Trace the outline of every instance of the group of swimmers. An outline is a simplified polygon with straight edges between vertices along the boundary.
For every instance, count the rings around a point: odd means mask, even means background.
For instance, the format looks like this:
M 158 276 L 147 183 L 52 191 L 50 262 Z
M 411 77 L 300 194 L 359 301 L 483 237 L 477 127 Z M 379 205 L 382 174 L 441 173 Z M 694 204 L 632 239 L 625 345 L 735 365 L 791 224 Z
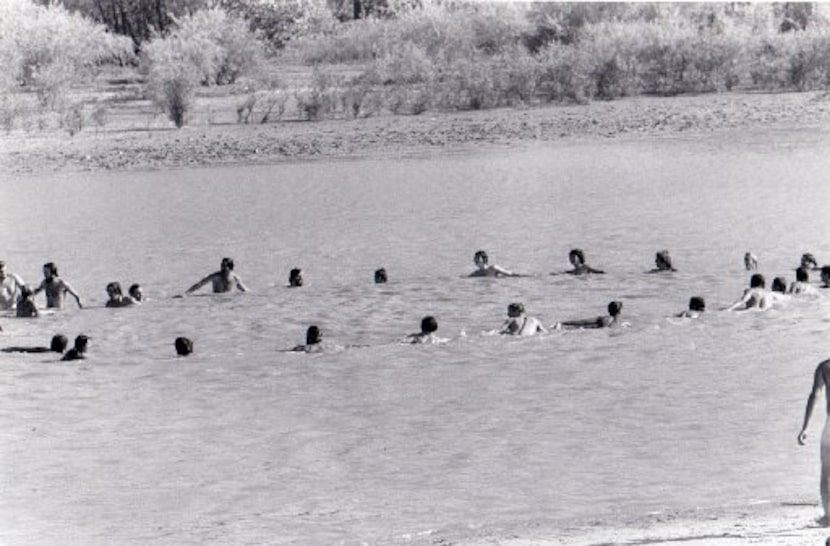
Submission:
M 14 309 L 17 317 L 37 317 L 39 313 L 33 297 L 42 291 L 46 294 L 46 308 L 61 308 L 66 294 L 73 296 L 78 306 L 83 307 L 80 297 L 71 286 L 58 275 L 58 269 L 53 261 L 43 265 L 44 280 L 34 289 L 26 285 L 19 276 L 6 271 L 6 264 L 0 260 L 0 309 Z M 815 289 L 809 283 L 809 271 L 820 269 L 823 286 L 830 286 L 830 266 L 819 267 L 813 254 L 805 253 L 796 272 L 796 281 L 789 285 L 783 277 L 775 277 L 769 292 L 766 288 L 766 279 L 758 272 L 751 276 L 750 285 L 736 302 L 724 309 L 731 311 L 751 309 L 767 310 L 785 294 L 815 294 Z M 621 318 L 623 304 L 619 301 L 611 301 L 607 307 L 608 315 L 593 318 L 561 321 L 546 328 L 537 318 L 527 315 L 523 302 L 513 302 L 508 305 L 507 318 L 498 333 L 507 335 L 528 336 L 554 329 L 578 329 L 605 328 L 626 325 Z M 192 285 L 182 294 L 173 297 L 184 297 L 210 284 L 213 293 L 225 293 L 235 289 L 248 293 L 248 288 L 234 271 L 235 265 L 232 258 L 225 257 L 221 260 L 219 270 L 209 274 Z M 106 284 L 107 300 L 106 307 L 122 307 L 140 304 L 145 299 L 141 284 L 133 284 L 125 295 L 118 281 Z M 477 268 L 468 277 L 518 277 L 525 276 L 490 263 L 486 251 L 480 250 L 474 253 L 473 262 Z M 439 343 L 447 340 L 437 336 L 438 322 L 432 315 L 422 318 L 420 331 L 406 337 L 405 341 L 411 343 Z M 567 256 L 573 268 L 560 273 L 580 276 L 606 273 L 587 265 L 584 250 L 573 248 Z M 307 329 L 306 343 L 296 346 L 293 351 L 318 352 L 326 347 L 319 326 L 313 325 Z M 707 309 L 705 299 L 700 296 L 692 296 L 689 301 L 688 308 L 675 316 L 683 318 L 696 318 Z M 655 253 L 655 267 L 646 273 L 676 272 L 668 249 Z M 192 340 L 182 337 L 174 341 L 177 354 L 184 356 L 193 352 Z M 72 359 L 84 357 L 89 337 L 81 335 L 77 337 Z M 288 287 L 303 287 L 302 269 L 294 268 L 289 272 Z M 758 258 L 748 251 L 743 258 L 745 267 L 749 272 L 758 269 Z M 384 267 L 374 271 L 374 283 L 385 284 L 389 278 Z

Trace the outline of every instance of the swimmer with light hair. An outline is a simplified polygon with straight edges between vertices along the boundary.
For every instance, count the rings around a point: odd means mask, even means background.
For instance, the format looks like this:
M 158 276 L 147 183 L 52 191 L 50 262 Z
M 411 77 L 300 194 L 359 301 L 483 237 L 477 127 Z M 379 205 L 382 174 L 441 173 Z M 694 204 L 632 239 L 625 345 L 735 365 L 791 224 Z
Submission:
M 374 272 L 374 282 L 377 284 L 382 284 L 387 283 L 388 279 L 387 274 L 385 268 L 381 267 Z
M 248 291 L 247 287 L 243 284 L 240 278 L 234 271 L 234 262 L 232 258 L 224 257 L 221 262 L 219 271 L 209 274 L 189 288 L 184 295 L 190 294 L 205 285 L 211 282 L 213 293 L 226 293 L 231 291 L 235 286 L 239 291 L 246 292 Z
M 592 268 L 585 263 L 585 255 L 582 249 L 576 248 L 570 250 L 568 257 L 574 269 L 563 272 L 566 274 L 576 275 L 578 276 L 592 274 L 604 274 L 604 271 Z M 551 274 L 555 275 L 558 273 L 553 273 Z
M 772 307 L 773 297 L 769 291 L 765 288 L 765 278 L 761 273 L 752 274 L 750 281 L 750 287 L 745 290 L 743 296 L 737 301 L 727 308 L 728 311 L 756 309 L 762 310 L 766 310 Z
M 18 347 L 20 346 L 2 348 L 2 352 L 11 353 L 48 353 L 50 352 L 63 353 L 66 349 L 69 340 L 63 335 L 59 334 L 52 337 L 50 347 L 37 346 L 31 347 Z
M 695 296 L 690 298 L 687 311 L 686 309 L 675 316 L 679 318 L 699 318 L 701 313 L 705 312 L 705 301 L 703 297 Z
M 656 268 L 649 271 L 649 273 L 674 272 L 677 271 L 673 266 L 671 257 L 668 250 L 661 250 L 655 254 L 655 262 Z
M 750 252 L 746 252 L 744 256 L 744 263 L 746 271 L 752 271 L 758 269 L 758 260 L 756 256 Z
M 474 262 L 478 269 L 472 272 L 468 277 L 489 277 L 493 278 L 498 277 L 518 277 L 522 275 L 507 270 L 497 265 L 490 265 L 487 253 L 483 250 L 478 250 L 474 256 Z
M 438 337 L 436 333 L 438 326 L 437 320 L 432 316 L 425 316 L 421 322 L 421 331 L 417 333 L 411 334 L 405 338 L 404 343 L 417 344 L 434 344 L 447 342 L 447 339 Z
M 302 287 L 304 282 L 302 275 L 302 270 L 299 268 L 294 268 L 290 271 L 289 278 L 289 287 Z
M 590 329 L 605 328 L 623 326 L 627 326 L 627 323 L 623 323 L 621 315 L 623 303 L 619 301 L 613 301 L 608 304 L 608 315 L 599 317 L 592 319 L 586 319 L 565 321 L 554 324 L 553 329 Z
M 820 276 L 822 283 L 822 288 L 830 288 L 830 265 L 826 265 L 821 268 Z
M 537 333 L 546 333 L 547 331 L 538 319 L 525 315 L 525 306 L 521 303 L 510 303 L 507 310 L 508 318 L 500 329 L 499 334 L 522 336 L 531 336 Z
M 40 291 L 44 291 L 46 296 L 47 308 L 62 308 L 64 296 L 67 292 L 74 297 L 79 308 L 83 308 L 81 300 L 79 296 L 66 281 L 59 277 L 57 265 L 51 261 L 43 265 L 43 271 L 44 279 L 38 287 L 33 291 L 33 295 L 37 295 Z

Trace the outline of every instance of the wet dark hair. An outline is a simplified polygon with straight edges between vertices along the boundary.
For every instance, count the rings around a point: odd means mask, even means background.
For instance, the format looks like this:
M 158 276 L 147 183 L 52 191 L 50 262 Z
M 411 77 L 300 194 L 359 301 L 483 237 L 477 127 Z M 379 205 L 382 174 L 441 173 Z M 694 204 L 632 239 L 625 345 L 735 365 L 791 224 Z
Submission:
M 659 270 L 660 269 L 672 269 L 672 263 L 670 255 L 668 250 L 663 250 L 656 253 L 655 258 L 655 262 Z
M 422 333 L 432 333 L 437 331 L 438 325 L 437 320 L 432 316 L 427 316 L 422 319 L 421 324 L 421 329 Z
M 758 287 L 763 288 L 765 287 L 765 279 L 763 275 L 759 273 L 751 275 L 750 284 L 750 288 L 754 288 Z
M 385 268 L 378 268 L 374 273 L 374 282 L 378 284 L 386 283 L 388 279 L 387 274 Z
M 50 350 L 54 352 L 61 353 L 65 351 L 68 344 L 68 340 L 66 336 L 59 334 L 52 337 L 50 345 Z
M 518 302 L 516 302 L 508 305 L 508 316 L 511 312 L 515 311 L 519 313 L 523 313 L 525 312 L 525 308 L 523 304 Z
M 830 265 L 826 265 L 821 268 L 821 272 L 820 274 L 823 281 L 826 278 L 830 277 Z
M 609 315 L 613 316 L 617 316 L 621 311 L 623 306 L 622 302 L 618 301 L 613 301 L 608 304 L 608 311 Z
M 775 277 L 772 282 L 771 286 L 771 290 L 774 291 L 784 293 L 786 292 L 787 284 L 786 279 L 782 277 Z
M 308 327 L 306 334 L 306 344 L 311 345 L 319 343 L 322 341 L 322 337 L 321 332 L 318 326 L 313 325 Z
M 804 253 L 801 258 L 801 264 L 803 268 L 809 265 L 813 267 L 817 267 L 818 265 L 817 261 L 815 257 L 812 253 Z
M 128 291 L 129 295 L 135 299 L 140 301 L 142 297 L 141 292 L 140 294 L 141 288 L 140 284 L 136 283 L 130 286 Z
M 84 353 L 86 350 L 89 338 L 85 335 L 80 335 L 75 338 L 74 344 L 74 348 L 80 353 Z
M 185 337 L 177 337 L 174 342 L 174 346 L 178 355 L 181 356 L 187 356 L 193 352 L 193 344 L 191 340 Z
M 474 255 L 474 261 L 476 261 L 480 258 L 486 265 L 489 261 L 489 259 L 487 253 L 483 250 L 478 250 Z
M 226 257 L 221 260 L 220 268 L 225 267 L 230 270 L 232 271 L 233 270 L 235 265 L 233 259 L 228 257 Z
M 585 262 L 585 258 L 584 253 L 580 248 L 575 248 L 569 251 L 569 260 L 572 264 L 576 256 L 579 260 L 583 265 Z
M 696 296 L 690 298 L 689 305 L 689 309 L 693 311 L 705 311 L 705 301 L 703 297 Z
M 53 262 L 49 262 L 45 264 L 44 264 L 43 268 L 48 269 L 49 269 L 52 275 L 54 276 L 58 276 L 58 270 L 56 264 Z
M 303 285 L 303 280 L 301 274 L 301 269 L 297 268 L 293 268 L 290 272 L 289 279 L 289 285 L 293 287 L 299 287 Z
M 110 290 L 111 290 L 117 295 L 122 295 L 122 289 L 120 283 L 116 281 L 107 284 L 106 289 L 109 294 Z
M 796 280 L 800 282 L 809 282 L 809 274 L 806 268 L 802 267 L 800 267 L 796 269 Z

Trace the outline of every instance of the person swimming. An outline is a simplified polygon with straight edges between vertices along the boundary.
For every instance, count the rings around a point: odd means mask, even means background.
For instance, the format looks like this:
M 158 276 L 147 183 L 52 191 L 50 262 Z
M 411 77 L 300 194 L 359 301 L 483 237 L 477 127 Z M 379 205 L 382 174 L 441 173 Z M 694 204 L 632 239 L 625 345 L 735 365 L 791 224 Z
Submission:
M 575 248 L 570 250 L 568 257 L 574 269 L 563 272 L 572 275 L 603 274 L 604 274 L 604 271 L 595 269 L 589 266 L 585 262 L 585 256 L 583 251 L 579 248 Z
M 744 256 L 744 264 L 747 271 L 757 270 L 758 266 L 758 260 L 756 256 L 750 252 L 746 252 Z
M 545 333 L 547 331 L 538 319 L 525 315 L 525 306 L 521 303 L 510 303 L 507 310 L 508 318 L 500 329 L 499 334 L 522 336 L 531 336 L 537 333 Z
M 787 280 L 783 277 L 779 276 L 774 278 L 771 287 L 771 291 L 775 293 L 786 294 L 787 290 Z
M 677 271 L 673 266 L 671 257 L 668 250 L 661 250 L 655 254 L 655 262 L 656 268 L 649 271 L 649 273 L 672 272 Z
M 750 287 L 745 290 L 741 298 L 726 309 L 728 311 L 754 309 L 767 310 L 772 306 L 773 298 L 769 291 L 765 287 L 765 278 L 761 273 L 752 274 L 750 281 Z
M 608 304 L 608 316 L 602 316 L 591 319 L 586 319 L 565 321 L 554 324 L 553 329 L 589 329 L 613 327 L 623 325 L 621 315 L 623 303 L 619 301 L 613 301 Z
M 816 257 L 811 253 L 804 253 L 801 258 L 800 266 L 807 270 L 812 269 L 820 269 Z
M 807 269 L 803 267 L 796 268 L 796 281 L 791 284 L 789 288 L 788 293 L 796 295 L 812 295 L 817 294 L 816 289 L 809 283 L 809 273 Z
M 487 253 L 483 250 L 478 250 L 474 255 L 474 262 L 478 269 L 472 272 L 468 277 L 516 277 L 520 275 L 505 269 L 497 265 L 490 265 Z
M 387 283 L 388 279 L 387 274 L 385 268 L 381 267 L 374 272 L 374 282 L 377 284 L 382 284 Z
M 136 303 L 141 303 L 144 298 L 143 289 L 141 285 L 136 282 L 129 287 L 128 294 L 133 300 Z
M 68 344 L 68 340 L 66 336 L 58 334 L 51 338 L 50 347 L 37 346 L 31 347 L 24 347 L 16 346 L 3 348 L 1 352 L 11 353 L 15 352 L 22 353 L 47 353 L 51 352 L 62 353 L 65 351 Z
M 134 299 L 129 296 L 123 296 L 122 289 L 120 283 L 116 281 L 113 281 L 106 285 L 106 291 L 109 298 L 105 305 L 106 307 L 110 308 L 123 307 L 135 304 Z
M 89 340 L 90 338 L 85 335 L 80 335 L 75 338 L 74 347 L 65 353 L 61 360 L 64 361 L 70 361 L 74 360 L 85 359 Z
M 177 354 L 180 356 L 187 356 L 193 352 L 193 343 L 189 338 L 185 337 L 177 337 L 174 342 L 174 346 Z
M 20 298 L 17 303 L 15 314 L 16 317 L 21 318 L 36 318 L 40 315 L 33 298 L 33 291 L 26 285 L 20 286 Z
M 230 292 L 234 286 L 240 291 L 244 292 L 248 291 L 247 287 L 243 284 L 240 278 L 234 271 L 235 265 L 233 259 L 226 257 L 221 260 L 220 270 L 208 275 L 189 288 L 184 295 L 190 294 L 208 283 L 211 283 L 213 292 L 216 293 L 223 293 Z
M 33 291 L 33 295 L 37 295 L 41 291 L 45 291 L 47 304 L 47 308 L 62 308 L 64 295 L 68 293 L 74 297 L 79 308 L 83 308 L 81 300 L 79 296 L 66 281 L 59 277 L 57 265 L 51 261 L 43 265 L 43 271 L 44 279 L 38 287 Z
M 307 328 L 306 335 L 306 340 L 305 344 L 295 346 L 291 351 L 296 352 L 317 353 L 340 348 L 337 346 L 324 342 L 321 329 L 317 325 L 312 325 Z
M 681 312 L 675 316 L 679 318 L 698 318 L 701 313 L 705 312 L 705 301 L 703 297 L 695 296 L 690 298 L 688 306 L 688 309 Z
M 417 333 L 409 334 L 403 342 L 413 344 L 430 344 L 443 343 L 449 340 L 438 337 L 436 333 L 438 327 L 438 323 L 434 316 L 424 316 L 421 322 L 421 331 Z
M 302 270 L 298 268 L 294 268 L 290 271 L 289 278 L 289 287 L 302 287 L 303 283 Z

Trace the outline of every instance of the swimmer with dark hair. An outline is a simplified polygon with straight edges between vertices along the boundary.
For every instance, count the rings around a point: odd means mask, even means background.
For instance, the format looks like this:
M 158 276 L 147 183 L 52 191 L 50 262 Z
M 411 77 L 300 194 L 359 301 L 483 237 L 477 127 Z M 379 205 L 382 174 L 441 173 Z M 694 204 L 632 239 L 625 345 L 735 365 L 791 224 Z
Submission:
M 213 292 L 216 293 L 223 293 L 230 292 L 234 286 L 240 291 L 244 292 L 248 291 L 247 287 L 243 284 L 240 278 L 234 271 L 234 262 L 232 258 L 224 257 L 221 262 L 219 271 L 209 274 L 189 288 L 184 295 L 190 294 L 206 284 L 211 283 Z
M 44 279 L 38 287 L 33 291 L 33 295 L 37 295 L 41 291 L 45 291 L 47 308 L 62 308 L 64 295 L 68 293 L 74 297 L 79 308 L 83 308 L 81 300 L 79 296 L 72 288 L 69 284 L 59 277 L 57 267 L 54 262 L 49 262 L 43 265 L 43 271 Z
M 583 251 L 579 248 L 575 248 L 570 250 L 568 258 L 574 269 L 563 272 L 563 273 L 574 275 L 601 274 L 605 273 L 604 271 L 595 269 L 589 266 L 585 262 L 585 256 Z M 558 273 L 553 273 L 551 274 L 555 275 Z
M 135 283 L 130 286 L 128 291 L 128 295 L 133 299 L 134 303 L 141 303 L 144 298 L 143 289 L 141 285 L 137 283 Z
M 758 261 L 756 256 L 750 252 L 746 252 L 744 256 L 744 260 L 745 270 L 750 271 L 757 270 L 758 266 Z
M 808 270 L 813 269 L 819 269 L 818 263 L 815 257 L 812 253 L 804 253 L 801 258 L 800 264 L 803 268 Z
M 339 346 L 325 342 L 323 338 L 321 329 L 316 324 L 308 327 L 306 334 L 306 343 L 304 344 L 295 346 L 291 351 L 295 352 L 316 353 L 340 349 Z
M 619 301 L 613 301 L 608 304 L 608 316 L 602 316 L 592 319 L 586 319 L 566 321 L 556 323 L 552 328 L 555 329 L 592 329 L 614 327 L 625 325 L 622 321 L 621 315 L 623 303 Z
M 52 337 L 50 347 L 37 346 L 31 347 L 7 347 L 2 349 L 2 352 L 11 353 L 47 353 L 51 352 L 62 353 L 65 351 L 68 344 L 68 339 L 63 335 L 58 334 Z
M 822 288 L 830 288 L 830 265 L 826 265 L 821 268 L 820 276 L 822 283 Z
M 498 277 L 518 277 L 522 275 L 507 270 L 497 265 L 490 265 L 487 253 L 483 250 L 478 250 L 474 256 L 474 262 L 478 269 L 472 272 L 468 277 L 489 277 L 493 278 Z
M 121 286 L 119 282 L 115 281 L 107 284 L 106 289 L 109 298 L 105 305 L 107 307 L 111 308 L 128 306 L 135 303 L 131 297 L 123 295 Z
M 656 268 L 649 271 L 649 273 L 672 272 L 677 271 L 673 266 L 671 257 L 668 250 L 661 250 L 655 254 L 655 262 Z
M 705 301 L 703 297 L 695 296 L 690 298 L 688 306 L 688 309 L 683 311 L 676 315 L 676 317 L 681 318 L 698 318 L 705 310 Z
M 294 268 L 290 271 L 289 278 L 289 287 L 302 287 L 303 283 L 302 270 L 298 268 Z
M 85 335 L 80 335 L 75 338 L 74 347 L 65 353 L 61 360 L 64 361 L 70 361 L 74 360 L 85 359 L 89 340 L 90 338 Z
M 771 287 L 771 291 L 775 293 L 786 294 L 787 290 L 787 280 L 783 277 L 779 276 L 774 278 Z
M 795 295 L 816 295 L 817 293 L 816 289 L 809 283 L 809 271 L 804 267 L 800 267 L 796 269 L 796 281 L 791 284 L 789 288 L 788 293 Z
M 374 282 L 377 284 L 382 284 L 387 283 L 388 279 L 387 274 L 385 268 L 381 267 L 374 272 Z
M 521 303 L 510 303 L 507 310 L 508 318 L 499 331 L 500 334 L 520 336 L 531 336 L 537 333 L 544 333 L 548 331 L 537 318 L 530 317 L 525 314 L 525 306 Z
M 438 328 L 438 323 L 434 316 L 425 316 L 421 322 L 421 331 L 417 333 L 411 334 L 405 338 L 404 343 L 419 344 L 430 344 L 443 343 L 449 340 L 437 336 L 436 332 Z
M 33 291 L 26 285 L 20 286 L 20 298 L 17 303 L 15 314 L 16 317 L 21 318 L 36 318 L 39 316 L 39 312 L 33 299 Z
M 750 287 L 745 290 L 743 296 L 737 301 L 727 308 L 728 311 L 756 309 L 763 310 L 769 309 L 772 305 L 773 301 L 773 297 L 769 291 L 765 288 L 765 278 L 761 273 L 752 274 L 750 281 Z
M 193 344 L 191 340 L 186 337 L 177 337 L 174 342 L 174 346 L 177 354 L 180 356 L 187 356 L 193 352 Z

